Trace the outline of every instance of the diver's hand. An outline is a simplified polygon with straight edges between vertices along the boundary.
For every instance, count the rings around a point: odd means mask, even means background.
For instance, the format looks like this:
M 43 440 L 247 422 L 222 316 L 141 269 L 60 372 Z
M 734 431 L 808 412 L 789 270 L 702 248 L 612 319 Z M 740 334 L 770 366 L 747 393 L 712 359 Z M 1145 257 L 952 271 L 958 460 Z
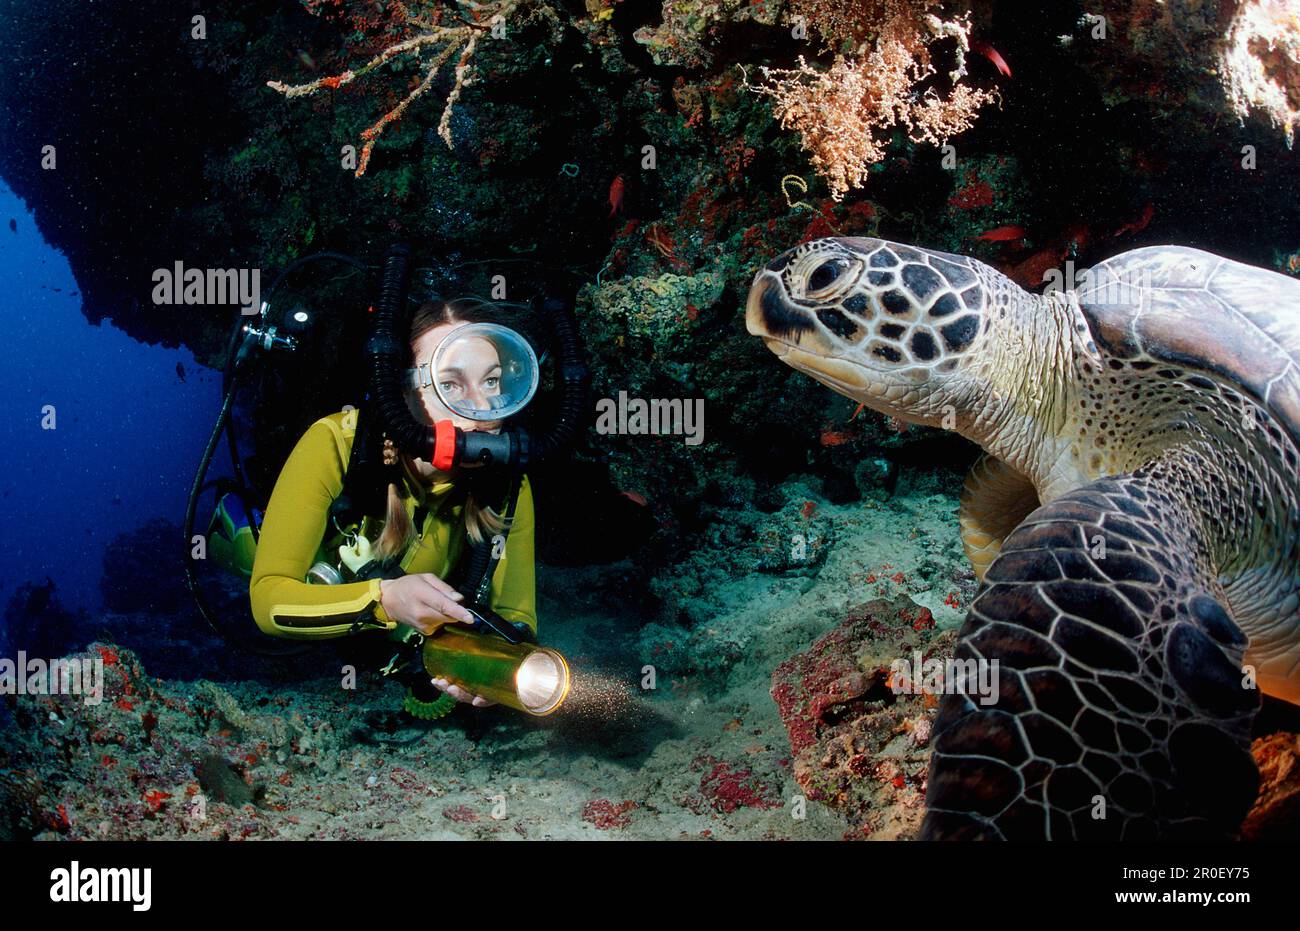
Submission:
M 380 581 L 380 603 L 389 618 L 429 636 L 446 623 L 474 623 L 474 617 L 458 603 L 465 597 L 433 573 L 418 573 Z
M 493 701 L 479 696 L 470 694 L 460 687 L 451 683 L 447 680 L 442 678 L 435 678 L 430 681 L 434 686 L 462 702 L 469 703 L 476 707 L 487 707 L 497 704 Z

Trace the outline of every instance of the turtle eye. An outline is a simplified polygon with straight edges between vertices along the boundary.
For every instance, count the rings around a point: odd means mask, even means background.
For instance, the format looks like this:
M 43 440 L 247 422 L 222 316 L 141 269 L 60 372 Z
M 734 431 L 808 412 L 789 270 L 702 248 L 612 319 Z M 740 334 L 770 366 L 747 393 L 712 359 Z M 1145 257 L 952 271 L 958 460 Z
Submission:
M 833 258 L 822 263 L 810 275 L 808 281 L 808 293 L 819 292 L 826 289 L 837 281 L 849 267 L 849 263 L 843 258 Z

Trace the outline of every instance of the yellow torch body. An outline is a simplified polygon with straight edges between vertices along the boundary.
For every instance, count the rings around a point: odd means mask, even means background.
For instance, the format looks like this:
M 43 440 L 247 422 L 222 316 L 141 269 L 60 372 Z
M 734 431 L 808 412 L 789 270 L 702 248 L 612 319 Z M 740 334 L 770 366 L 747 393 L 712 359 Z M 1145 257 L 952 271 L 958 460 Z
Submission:
M 480 633 L 457 624 L 447 624 L 425 639 L 421 649 L 424 669 L 431 677 L 445 679 L 470 693 L 536 716 L 545 716 L 556 710 L 567 697 L 571 682 L 567 661 L 555 650 L 523 642 L 512 644 L 492 633 Z

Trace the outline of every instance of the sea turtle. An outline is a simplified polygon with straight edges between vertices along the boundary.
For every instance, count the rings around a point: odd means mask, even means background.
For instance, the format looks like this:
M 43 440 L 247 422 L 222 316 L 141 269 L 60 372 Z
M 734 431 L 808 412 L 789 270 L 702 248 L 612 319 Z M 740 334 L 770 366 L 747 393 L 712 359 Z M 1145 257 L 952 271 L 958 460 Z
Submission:
M 1126 252 L 1089 269 L 1074 286 L 1033 295 L 978 260 L 869 238 L 824 238 L 788 250 L 757 273 L 747 301 L 746 326 L 786 363 L 849 397 L 901 420 L 955 430 L 985 451 L 968 475 L 958 511 L 962 540 L 981 584 L 959 636 L 958 670 L 996 661 L 996 702 L 974 694 L 970 676 L 948 683 L 935 724 L 923 838 L 1124 838 L 1233 836 L 1259 790 L 1249 735 L 1263 693 L 1300 703 L 1300 281 L 1191 248 L 1160 246 Z

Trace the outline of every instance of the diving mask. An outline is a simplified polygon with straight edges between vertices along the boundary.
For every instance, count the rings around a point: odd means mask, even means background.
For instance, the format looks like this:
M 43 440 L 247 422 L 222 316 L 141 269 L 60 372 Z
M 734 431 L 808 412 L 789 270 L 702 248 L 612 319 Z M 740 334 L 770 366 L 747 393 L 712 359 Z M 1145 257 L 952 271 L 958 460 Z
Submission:
M 444 406 L 457 415 L 473 421 L 499 421 L 516 414 L 526 406 L 535 394 L 539 380 L 539 365 L 533 349 L 521 335 L 507 327 L 491 323 L 470 323 L 456 328 L 443 339 L 429 360 L 409 370 L 410 385 L 417 390 L 433 389 Z

